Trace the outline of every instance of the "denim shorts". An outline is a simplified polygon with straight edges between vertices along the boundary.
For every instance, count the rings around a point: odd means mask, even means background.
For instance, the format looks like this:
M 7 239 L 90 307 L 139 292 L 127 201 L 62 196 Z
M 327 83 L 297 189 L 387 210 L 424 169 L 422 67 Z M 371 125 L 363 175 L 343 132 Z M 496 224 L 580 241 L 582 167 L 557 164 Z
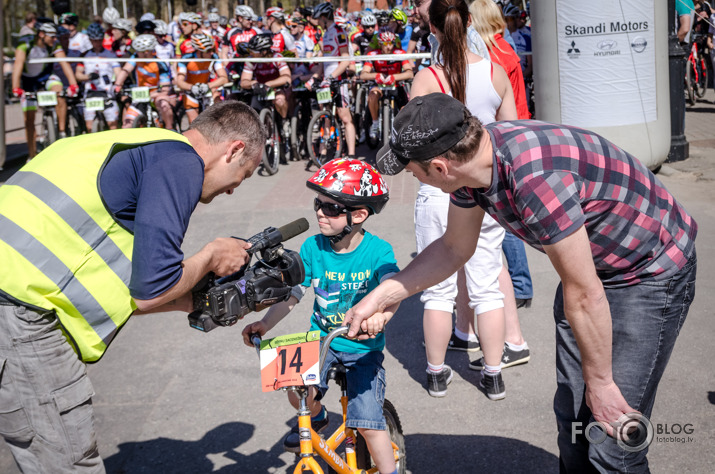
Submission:
M 321 372 L 321 382 L 318 387 L 319 393 L 315 400 L 320 400 L 328 390 L 327 379 L 328 370 L 337 363 L 342 363 L 346 368 L 346 373 L 348 396 L 348 403 L 346 421 L 346 426 L 353 429 L 362 428 L 376 430 L 386 430 L 387 428 L 383 412 L 386 385 L 385 378 L 385 371 L 382 365 L 384 354 L 379 351 L 360 353 L 337 352 L 330 349 Z

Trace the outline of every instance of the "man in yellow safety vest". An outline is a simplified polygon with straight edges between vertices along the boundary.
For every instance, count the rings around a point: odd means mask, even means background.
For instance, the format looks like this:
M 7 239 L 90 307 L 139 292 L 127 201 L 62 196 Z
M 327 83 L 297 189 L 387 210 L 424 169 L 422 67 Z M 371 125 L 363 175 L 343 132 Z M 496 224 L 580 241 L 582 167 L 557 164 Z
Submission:
M 118 130 L 63 139 L 50 146 L 0 187 L 0 424 L 0 430 L 22 472 L 104 472 L 93 427 L 92 388 L 84 363 L 97 361 L 133 312 L 192 311 L 191 290 L 208 271 L 224 276 L 236 272 L 249 260 L 246 242 L 231 238 L 218 238 L 187 259 L 180 249 L 191 215 L 198 202 L 208 203 L 219 194 L 230 193 L 254 172 L 260 162 L 266 134 L 255 112 L 243 103 L 230 101 L 216 105 L 203 112 L 183 135 L 162 129 Z

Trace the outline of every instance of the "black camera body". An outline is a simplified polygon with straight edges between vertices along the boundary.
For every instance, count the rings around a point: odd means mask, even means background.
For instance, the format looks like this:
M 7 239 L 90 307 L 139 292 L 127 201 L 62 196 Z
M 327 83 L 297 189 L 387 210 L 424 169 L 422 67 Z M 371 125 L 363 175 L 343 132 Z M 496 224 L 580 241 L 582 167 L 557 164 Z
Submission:
M 279 229 L 271 227 L 252 237 L 247 241 L 253 245 L 246 251 L 252 256 L 260 251 L 261 257 L 252 267 L 247 265 L 235 274 L 218 279 L 213 273 L 208 274 L 192 291 L 194 311 L 188 315 L 190 326 L 204 332 L 208 332 L 219 326 L 231 326 L 247 314 L 288 299 L 291 293 L 292 287 L 302 283 L 305 277 L 305 272 L 302 261 L 298 253 L 284 248 L 282 242 L 308 229 L 308 222 L 304 219 L 300 219 Z

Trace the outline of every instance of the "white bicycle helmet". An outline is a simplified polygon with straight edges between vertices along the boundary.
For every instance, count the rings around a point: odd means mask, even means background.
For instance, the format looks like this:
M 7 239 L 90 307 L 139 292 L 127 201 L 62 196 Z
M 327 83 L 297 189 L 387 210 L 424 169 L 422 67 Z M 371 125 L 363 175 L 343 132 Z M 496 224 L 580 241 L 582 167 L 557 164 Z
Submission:
M 154 22 L 155 20 L 155 16 L 154 14 L 149 12 L 150 13 L 146 13 L 141 16 L 139 21 L 150 21 Z
M 162 20 L 154 20 L 155 28 L 154 33 L 157 35 L 164 36 L 168 34 L 168 27 L 167 23 Z
M 157 40 L 155 36 L 151 34 L 143 34 L 136 37 L 132 42 L 132 46 L 135 51 L 140 52 L 153 51 L 157 44 Z
M 201 19 L 199 15 L 193 12 L 183 12 L 179 14 L 179 21 L 181 22 L 185 21 L 190 23 L 194 23 L 200 26 L 201 26 L 202 22 Z
M 104 22 L 112 26 L 116 21 L 120 19 L 120 13 L 116 8 L 112 7 L 108 7 L 104 9 L 102 14 L 102 18 Z
M 251 19 L 254 15 L 252 8 L 246 5 L 237 5 L 235 8 L 234 12 L 235 16 L 239 16 L 247 19 Z
M 112 24 L 113 28 L 130 32 L 133 30 L 133 25 L 131 21 L 131 20 L 125 18 L 121 18 L 117 20 Z
M 213 22 L 219 22 L 220 18 L 220 15 L 217 13 L 209 13 L 207 17 L 207 18 L 210 23 Z
M 49 35 L 56 36 L 57 36 L 57 29 L 56 25 L 52 22 L 44 22 L 39 25 L 38 30 L 43 32 Z
M 362 17 L 361 21 L 361 25 L 368 27 L 376 26 L 377 22 L 376 18 L 373 14 L 368 12 Z

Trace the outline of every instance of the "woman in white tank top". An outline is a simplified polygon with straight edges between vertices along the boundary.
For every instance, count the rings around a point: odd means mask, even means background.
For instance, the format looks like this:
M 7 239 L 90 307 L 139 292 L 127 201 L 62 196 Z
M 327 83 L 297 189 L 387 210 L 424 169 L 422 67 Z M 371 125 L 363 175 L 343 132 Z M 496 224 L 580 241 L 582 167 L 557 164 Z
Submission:
M 501 360 L 505 337 L 504 296 L 499 287 L 499 276 L 502 270 L 501 244 L 505 231 L 487 214 L 483 222 L 477 249 L 463 269 L 443 282 L 424 291 L 421 300 L 425 305 L 423 323 L 427 358 L 428 392 L 437 398 L 446 395 L 446 387 L 452 378 L 451 368 L 444 364 L 446 348 L 461 346 L 462 350 L 478 350 L 480 342 L 484 358 L 480 366 L 486 366 L 489 377 L 479 382 L 491 400 L 504 399 L 505 391 L 500 372 Z M 506 72 L 500 67 L 468 50 L 466 31 L 469 20 L 468 6 L 464 0 L 433 0 L 429 8 L 430 23 L 440 44 L 438 56 L 443 58 L 442 63 L 419 71 L 413 82 L 411 98 L 436 92 L 448 93 L 462 102 L 484 124 L 500 120 L 516 120 L 517 116 L 512 89 Z M 421 183 L 415 207 L 415 225 L 418 253 L 442 235 L 446 229 L 449 195 L 434 187 Z M 456 301 L 457 307 L 457 322 L 456 335 L 452 333 L 451 316 Z M 475 338 L 473 326 L 476 313 L 479 341 Z M 470 333 L 473 341 L 463 344 Z

